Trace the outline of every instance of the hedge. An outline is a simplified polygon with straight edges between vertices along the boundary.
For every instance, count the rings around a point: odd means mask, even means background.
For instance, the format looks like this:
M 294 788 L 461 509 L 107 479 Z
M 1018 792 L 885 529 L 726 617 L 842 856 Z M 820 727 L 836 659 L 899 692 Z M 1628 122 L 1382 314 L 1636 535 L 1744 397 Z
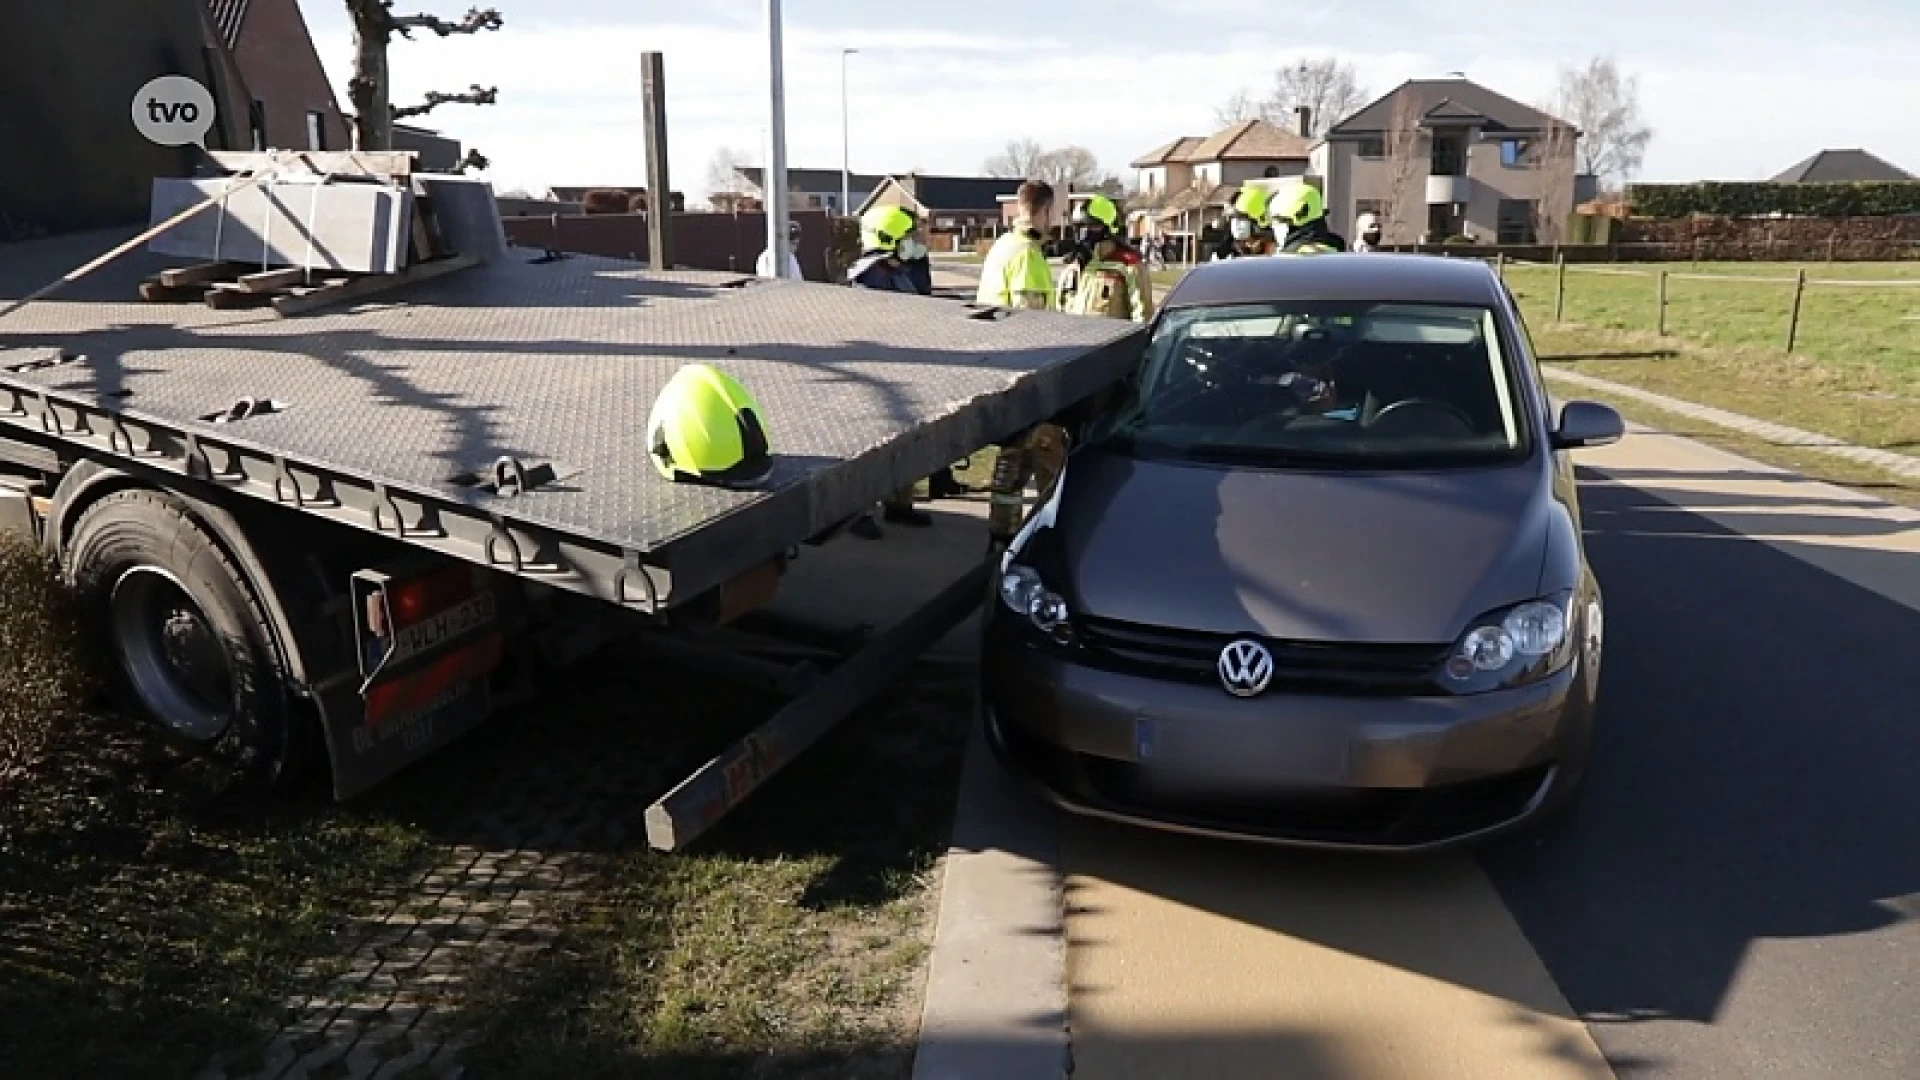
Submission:
M 1920 181 L 1859 183 L 1774 183 L 1704 182 L 1689 184 L 1642 184 L 1629 187 L 1628 198 L 1637 216 L 1660 219 L 1682 218 L 1694 214 L 1734 217 L 1758 217 L 1776 214 L 1833 218 L 1920 214 Z

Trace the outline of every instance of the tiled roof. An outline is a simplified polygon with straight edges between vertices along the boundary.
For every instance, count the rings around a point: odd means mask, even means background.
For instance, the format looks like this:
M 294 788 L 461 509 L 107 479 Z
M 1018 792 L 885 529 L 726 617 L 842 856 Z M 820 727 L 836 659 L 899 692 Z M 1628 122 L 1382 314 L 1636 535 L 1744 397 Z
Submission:
M 1310 141 L 1263 119 L 1256 118 L 1240 122 L 1210 137 L 1186 154 L 1186 160 L 1196 163 L 1241 160 L 1284 160 L 1305 159 L 1309 157 Z
M 1188 154 L 1207 140 L 1200 137 L 1187 136 L 1178 138 L 1143 155 L 1130 164 L 1135 168 L 1148 168 L 1173 163 L 1179 163 L 1188 160 Z
M 225 45 L 230 49 L 236 48 L 251 0 L 205 0 L 210 15 Z
M 1404 98 L 1411 97 L 1423 119 L 1454 121 L 1480 121 L 1488 129 L 1522 132 L 1537 132 L 1547 129 L 1556 119 L 1540 111 L 1465 79 L 1410 80 L 1337 124 L 1328 133 L 1331 137 L 1384 134 L 1392 124 L 1394 107 Z
M 1913 181 L 1915 176 L 1862 149 L 1831 149 L 1818 152 L 1771 179 L 1772 183 L 1848 183 Z

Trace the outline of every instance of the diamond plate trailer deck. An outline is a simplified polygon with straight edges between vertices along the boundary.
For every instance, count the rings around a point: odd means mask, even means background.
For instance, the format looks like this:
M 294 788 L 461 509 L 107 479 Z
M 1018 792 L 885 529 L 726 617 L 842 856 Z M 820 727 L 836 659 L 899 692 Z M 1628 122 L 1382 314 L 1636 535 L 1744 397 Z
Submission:
M 1042 313 L 985 311 L 924 298 L 714 273 L 650 273 L 616 261 L 581 256 L 537 263 L 532 252 L 511 249 L 506 258 L 346 309 L 294 317 L 130 301 L 137 278 L 171 262 L 144 255 L 0 323 L 0 424 L 52 435 L 84 455 L 209 479 L 220 486 L 642 611 L 670 610 L 856 514 L 888 493 L 1035 423 L 1121 379 L 1138 353 L 1140 330 L 1122 323 Z M 739 376 L 760 400 L 777 461 L 769 490 L 746 494 L 666 482 L 650 467 L 643 430 L 654 395 L 676 369 L 689 362 L 713 363 Z M 25 255 L 0 248 L 0 299 L 62 273 L 57 257 L 24 274 Z M 533 480 L 517 495 L 492 490 L 498 462 L 517 462 Z M 272 404 L 248 418 L 216 423 L 245 398 Z
M 197 502 L 207 525 L 228 506 L 257 507 L 257 536 L 228 519 L 227 545 L 260 549 L 252 587 L 265 590 L 273 632 L 323 656 L 288 670 L 288 686 L 319 710 L 337 798 L 356 794 L 477 724 L 485 709 L 425 712 L 375 730 L 349 643 L 327 643 L 342 603 L 314 585 L 313 541 L 296 526 L 304 514 L 640 613 L 680 611 L 952 461 L 1014 435 L 1111 386 L 1133 368 L 1144 334 L 1128 324 L 1040 313 L 983 311 L 941 300 L 709 273 L 653 274 L 616 261 L 509 250 L 504 259 L 303 316 L 132 301 L 140 281 L 179 261 L 131 254 L 54 296 L 0 318 L 0 465 L 43 478 L 23 491 L 0 470 L 0 529 L 14 506 L 59 516 L 64 482 L 112 469 Z M 969 611 L 987 591 L 983 562 L 814 682 L 760 729 L 706 764 L 647 811 L 649 839 L 659 847 L 683 848 Z M 650 467 L 643 429 L 656 390 L 687 362 L 711 362 L 740 376 L 758 396 L 772 436 L 776 470 L 765 491 L 741 493 L 667 483 Z M 130 234 L 122 233 L 0 246 L 0 301 L 25 296 Z M 367 565 L 354 580 L 387 581 L 384 568 Z

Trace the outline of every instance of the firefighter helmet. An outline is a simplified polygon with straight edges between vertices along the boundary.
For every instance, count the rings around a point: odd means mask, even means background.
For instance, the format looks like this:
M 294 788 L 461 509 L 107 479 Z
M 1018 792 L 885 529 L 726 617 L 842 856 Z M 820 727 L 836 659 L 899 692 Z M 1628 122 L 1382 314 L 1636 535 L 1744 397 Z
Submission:
M 750 392 L 735 378 L 709 365 L 693 364 L 682 367 L 660 392 L 649 415 L 647 437 L 650 455 L 660 475 L 676 482 L 704 483 L 737 488 L 753 487 L 765 481 L 772 471 L 771 452 L 761 412 Z
M 1272 209 L 1272 217 L 1294 228 L 1298 228 L 1325 217 L 1326 213 L 1324 197 L 1318 188 L 1308 183 L 1302 182 L 1291 187 Z
M 897 205 L 874 206 L 861 217 L 861 234 L 863 248 L 868 251 L 895 252 L 901 241 L 917 227 L 917 219 L 912 211 Z

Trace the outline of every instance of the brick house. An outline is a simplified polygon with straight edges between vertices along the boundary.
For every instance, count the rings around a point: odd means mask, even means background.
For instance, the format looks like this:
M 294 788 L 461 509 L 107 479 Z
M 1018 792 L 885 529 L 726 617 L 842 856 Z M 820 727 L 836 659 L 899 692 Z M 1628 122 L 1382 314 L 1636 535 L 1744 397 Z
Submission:
M 1577 173 L 1577 143 L 1580 133 L 1565 121 L 1462 78 L 1410 80 L 1331 127 L 1313 150 L 1313 171 L 1327 194 L 1328 217 L 1335 230 L 1349 233 L 1359 213 L 1381 214 L 1389 243 L 1435 242 L 1454 237 L 1489 243 L 1555 242 L 1536 235 L 1540 226 L 1565 219 L 1576 206 L 1594 197 L 1596 179 Z M 1397 116 L 1408 147 L 1398 177 L 1390 149 Z
M 1206 137 L 1185 136 L 1153 149 L 1131 163 L 1136 172 L 1137 193 L 1129 204 L 1130 230 L 1137 236 L 1191 238 L 1219 225 L 1240 188 L 1247 183 L 1278 182 L 1307 175 L 1311 163 L 1310 114 L 1304 109 L 1297 113 L 1297 130 L 1289 130 L 1262 118 L 1244 120 Z
M 222 74 L 216 91 L 228 148 L 347 149 L 352 145 L 349 129 L 296 0 L 204 0 L 210 65 Z
M 876 205 L 901 205 L 913 209 L 923 223 L 929 246 L 936 251 L 960 251 L 974 246 L 979 239 L 995 237 L 1002 231 L 1002 198 L 1015 195 L 1022 181 L 1018 179 L 933 176 L 909 173 L 886 176 L 856 208 L 859 214 Z

